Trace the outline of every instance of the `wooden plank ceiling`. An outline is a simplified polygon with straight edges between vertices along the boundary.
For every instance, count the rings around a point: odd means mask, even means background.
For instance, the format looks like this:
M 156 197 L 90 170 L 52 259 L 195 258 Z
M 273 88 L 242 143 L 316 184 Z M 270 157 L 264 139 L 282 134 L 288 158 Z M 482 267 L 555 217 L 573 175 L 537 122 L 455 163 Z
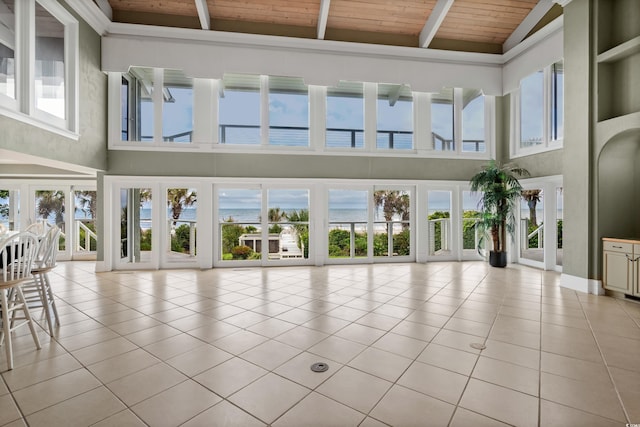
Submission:
M 295 0 L 108 0 L 113 13 L 112 21 L 187 28 L 201 28 L 196 3 L 201 2 L 207 6 L 212 30 L 297 37 L 317 38 L 319 33 L 323 39 L 418 47 L 420 34 L 432 13 L 436 13 L 438 2 L 451 4 L 427 48 L 496 53 L 503 53 L 503 44 L 537 5 L 538 0 Z M 541 23 L 548 22 L 562 13 L 562 7 L 554 5 L 540 19 Z M 330 2 L 324 32 L 318 30 L 323 2 Z

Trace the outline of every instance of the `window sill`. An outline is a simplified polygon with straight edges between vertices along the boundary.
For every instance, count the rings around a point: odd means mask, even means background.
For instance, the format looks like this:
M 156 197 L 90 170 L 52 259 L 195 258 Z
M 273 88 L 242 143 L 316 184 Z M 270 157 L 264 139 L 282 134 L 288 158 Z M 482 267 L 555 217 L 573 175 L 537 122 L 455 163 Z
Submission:
M 32 116 L 27 115 L 23 113 L 2 107 L 0 107 L 0 115 L 7 117 L 38 128 L 61 136 L 73 140 L 78 141 L 80 136 L 78 133 L 65 129 Z
M 526 149 L 517 149 L 511 152 L 510 155 L 511 158 L 519 158 L 537 154 L 539 154 L 563 149 L 563 144 L 561 139 L 552 143 L 547 146 L 543 147 L 530 148 Z

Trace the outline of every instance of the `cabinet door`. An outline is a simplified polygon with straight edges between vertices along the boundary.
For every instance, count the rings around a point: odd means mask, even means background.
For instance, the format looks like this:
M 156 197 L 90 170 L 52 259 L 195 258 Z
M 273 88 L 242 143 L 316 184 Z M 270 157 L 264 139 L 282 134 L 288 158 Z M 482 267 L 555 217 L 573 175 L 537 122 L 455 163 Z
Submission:
M 604 288 L 611 290 L 630 294 L 633 292 L 632 285 L 632 275 L 633 273 L 632 262 L 628 261 L 626 253 L 606 251 L 604 251 Z

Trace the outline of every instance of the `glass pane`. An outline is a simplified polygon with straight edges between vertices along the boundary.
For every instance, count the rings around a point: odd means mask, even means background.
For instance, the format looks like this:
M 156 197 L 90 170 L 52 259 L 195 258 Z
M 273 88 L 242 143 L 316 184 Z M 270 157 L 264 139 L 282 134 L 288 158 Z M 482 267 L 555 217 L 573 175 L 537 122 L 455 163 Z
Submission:
M 376 190 L 373 194 L 375 210 L 374 225 L 374 256 L 384 257 L 391 256 L 410 256 L 410 192 L 402 190 Z
M 167 190 L 167 219 L 169 234 L 168 233 L 167 249 L 173 259 L 182 260 L 196 256 L 197 207 L 197 194 L 194 189 L 186 188 L 171 188 Z
M 542 144 L 543 140 L 543 78 L 544 74 L 543 71 L 538 71 L 523 79 L 520 85 L 520 119 L 521 147 L 525 148 Z
M 436 256 L 443 256 L 450 255 L 451 251 L 451 203 L 452 197 L 450 191 L 428 191 L 428 198 L 429 250 L 429 255 Z
M 20 230 L 20 194 L 19 190 L 14 190 L 0 189 L 0 223 L 5 227 L 7 231 Z
M 462 194 L 463 220 L 462 218 L 463 233 L 462 237 L 463 241 L 463 250 L 470 252 L 477 252 L 479 244 L 479 234 L 476 225 L 481 216 L 481 203 L 482 193 L 467 191 L 463 191 Z
M 269 259 L 291 259 L 308 258 L 309 254 L 309 190 L 303 189 L 285 189 L 281 190 L 268 190 L 268 216 L 269 238 Z
M 262 193 L 260 189 L 220 189 L 218 195 L 219 233 L 221 237 L 221 257 L 222 261 L 233 260 L 252 260 L 261 259 L 262 247 L 261 203 Z
M 521 207 L 520 242 L 521 250 L 520 254 L 521 258 L 542 262 L 544 261 L 543 241 L 543 220 L 544 216 L 543 191 L 539 189 L 522 190 Z
M 260 77 L 256 75 L 241 75 L 231 74 L 225 76 L 221 83 L 222 87 L 219 98 L 219 143 L 224 144 L 250 144 L 261 145 L 260 126 Z
M 564 85 L 564 80 L 563 61 L 553 64 L 552 69 L 552 83 L 551 106 L 551 140 L 563 139 L 563 121 L 564 101 L 563 97 Z
M 135 263 L 150 262 L 152 254 L 152 194 L 151 189 L 145 188 L 128 188 L 126 189 L 121 189 L 121 234 L 120 232 L 121 243 L 120 247 L 121 253 L 121 259 L 126 262 Z
M 84 190 L 86 191 L 74 191 L 74 230 L 75 252 L 88 253 L 95 252 L 97 249 L 96 221 L 97 217 L 97 191 Z
M 121 93 L 121 141 L 128 141 L 130 138 L 130 122 L 132 118 L 130 112 L 130 83 L 128 79 L 122 76 Z
M 326 107 L 327 111 L 326 124 L 326 146 L 332 148 L 338 147 L 343 148 L 363 148 L 364 144 L 364 109 L 363 84 L 355 82 L 340 82 L 337 87 L 328 88 Z
M 431 96 L 431 110 L 432 132 L 432 144 L 433 150 L 442 151 L 455 151 L 454 138 L 454 92 L 453 88 L 443 88 L 440 92 Z
M 485 143 L 485 119 L 484 96 L 480 90 L 470 89 L 463 89 L 462 131 L 462 152 L 485 152 L 486 148 Z
M 164 77 L 163 100 L 163 116 L 162 120 L 163 130 L 163 141 L 167 142 L 184 143 L 192 142 L 193 122 L 193 87 L 192 80 L 184 75 L 181 71 L 173 70 L 164 70 Z
M 128 85 L 129 91 L 129 105 L 130 123 L 135 125 L 135 135 L 130 135 L 128 139 L 138 141 L 153 141 L 154 137 L 154 109 L 152 97 L 154 82 L 154 73 L 152 68 L 131 67 L 129 72 L 130 82 Z M 133 102 L 130 101 L 133 97 Z
M 377 114 L 377 143 L 376 145 L 378 149 L 413 149 L 413 103 L 410 88 L 404 85 L 400 85 L 378 84 L 378 91 Z
M 556 188 L 556 195 L 557 199 L 556 204 L 557 208 L 556 213 L 557 230 L 556 245 L 556 266 L 563 266 L 563 187 Z
M 15 67 L 15 23 L 14 0 L 0 0 L 0 94 L 16 99 L 15 89 L 16 80 Z
M 367 257 L 368 192 L 364 190 L 329 190 L 329 220 L 328 243 L 329 258 L 346 258 Z
M 309 108 L 308 89 L 301 78 L 283 77 L 275 77 L 269 76 L 269 144 L 280 146 L 309 146 Z
M 65 66 L 64 25 L 39 4 L 36 1 L 35 14 L 35 30 L 36 34 L 35 45 L 35 98 L 36 108 L 65 120 Z
M 38 222 L 42 221 L 51 226 L 57 225 L 61 231 L 59 247 L 61 251 L 65 250 L 66 231 L 65 226 L 65 195 L 64 191 L 58 190 L 35 190 L 35 221 Z

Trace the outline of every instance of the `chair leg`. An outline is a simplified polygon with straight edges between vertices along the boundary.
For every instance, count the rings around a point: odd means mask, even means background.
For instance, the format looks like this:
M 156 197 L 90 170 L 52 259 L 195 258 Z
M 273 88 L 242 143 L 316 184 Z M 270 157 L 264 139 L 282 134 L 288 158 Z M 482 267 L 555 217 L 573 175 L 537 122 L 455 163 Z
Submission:
M 46 290 L 50 303 L 51 306 L 53 310 L 55 321 L 55 325 L 58 326 L 60 325 L 59 317 L 53 292 L 52 289 L 48 275 L 48 273 L 44 273 L 44 279 L 46 286 Z
M 2 307 L 3 335 L 5 343 L 6 349 L 5 348 L 6 354 L 8 369 L 13 370 L 12 348 L 10 328 L 9 311 L 8 301 L 7 294 L 8 291 L 3 289 L 4 290 L 0 290 L 0 303 Z
M 53 337 L 54 335 L 53 327 L 50 310 L 49 302 L 48 293 L 46 289 L 46 284 L 44 279 L 43 274 L 37 274 L 34 278 L 36 282 L 36 286 L 38 290 L 40 297 L 42 308 L 44 311 L 49 331 L 50 336 Z
M 40 350 L 41 346 L 37 333 L 34 326 L 34 322 L 31 317 L 27 304 L 25 300 L 24 295 L 20 286 L 16 287 L 17 291 L 18 298 L 22 304 L 22 308 L 33 338 L 35 344 L 37 349 Z

